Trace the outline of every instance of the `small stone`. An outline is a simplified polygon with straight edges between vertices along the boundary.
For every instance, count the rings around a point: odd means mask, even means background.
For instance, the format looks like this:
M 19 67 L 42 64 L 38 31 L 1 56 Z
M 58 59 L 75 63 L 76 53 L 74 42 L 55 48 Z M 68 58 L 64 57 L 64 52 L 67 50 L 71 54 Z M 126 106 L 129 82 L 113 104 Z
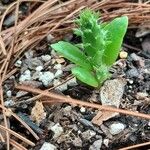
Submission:
M 25 91 L 20 91 L 16 93 L 16 98 L 19 98 L 26 95 L 27 94 L 29 93 Z
M 55 132 L 54 133 L 53 139 L 54 138 L 55 139 L 59 137 L 63 132 L 63 129 L 59 123 L 55 124 L 55 125 L 51 127 L 51 131 Z
M 57 150 L 56 146 L 53 145 L 53 144 L 46 142 L 44 142 L 44 143 L 40 149 L 41 150 Z
M 49 55 L 42 55 L 41 57 L 44 62 L 47 62 L 51 60 L 51 56 Z
M 109 130 L 112 135 L 116 135 L 120 133 L 125 129 L 125 125 L 121 123 L 117 122 L 112 124 L 111 124 L 109 128 Z
M 51 34 L 48 34 L 46 38 L 47 40 L 47 42 L 51 42 L 54 38 L 55 37 Z
M 133 80 L 129 80 L 129 82 L 128 80 L 129 84 L 133 84 Z
M 37 66 L 35 70 L 38 72 L 41 72 L 39 71 L 43 70 L 43 66 L 38 66 L 38 68 Z
M 149 93 L 139 92 L 136 94 L 136 98 L 139 99 L 144 99 L 149 96 L 148 95 L 148 94 Z
M 39 78 L 39 81 L 41 81 L 45 87 L 48 87 L 54 78 L 54 74 L 52 72 L 48 71 L 47 72 L 43 72 Z
M 89 150 L 100 150 L 102 145 L 102 138 L 100 138 L 100 139 L 95 141 L 90 147 Z
M 74 86 L 78 85 L 78 84 L 75 77 L 73 78 L 68 81 L 67 80 L 67 85 L 71 87 Z
M 53 68 L 57 70 L 61 69 L 60 70 L 62 69 L 62 65 L 60 64 L 56 64 Z
M 19 81 L 21 82 L 26 81 L 30 81 L 31 79 L 31 74 L 30 70 L 27 70 L 20 76 Z
M 10 15 L 4 20 L 3 25 L 7 27 L 9 27 L 13 25 L 14 25 L 15 19 L 16 17 L 14 13 Z
M 85 119 L 80 118 L 79 121 L 85 126 L 94 128 L 92 127 L 94 127 L 92 123 L 90 123 L 92 122 Z
M 30 51 L 25 52 L 25 57 L 28 59 L 33 58 L 33 51 L 29 50 Z
M 54 89 L 62 92 L 66 90 L 67 90 L 68 87 L 66 83 L 61 84 L 61 83 L 58 79 L 54 79 L 53 85 L 55 85 L 53 86 L 57 88 Z M 58 87 L 56 87 L 57 85 Z M 58 86 L 58 85 L 59 85 L 60 86 Z
M 76 137 L 73 141 L 73 145 L 76 147 L 82 147 L 82 141 L 80 137 Z
M 135 67 L 127 71 L 127 76 L 132 77 L 130 78 L 137 77 L 135 78 L 139 77 L 139 72 Z
M 97 134 L 92 130 L 88 130 L 82 133 L 82 137 L 86 140 L 88 140 L 95 136 Z
M 121 59 L 126 59 L 128 55 L 128 53 L 124 51 L 121 51 L 119 55 Z
M 103 142 L 106 147 L 108 147 L 109 143 L 109 139 L 104 139 Z
M 14 101 L 10 99 L 10 100 L 5 101 L 4 103 L 5 107 L 10 107 L 14 105 Z
M 21 67 L 22 63 L 22 61 L 21 60 L 17 60 L 15 64 L 16 67 Z
M 55 78 L 57 78 L 61 76 L 62 76 L 63 72 L 61 69 L 58 69 L 55 74 Z
M 86 111 L 85 107 L 81 107 L 80 110 L 81 113 L 85 113 Z
M 129 56 L 131 57 L 133 61 L 135 61 L 138 66 L 140 67 L 144 67 L 144 60 L 140 57 L 134 53 L 133 53 Z
M 9 97 L 9 99 L 12 95 L 12 91 L 8 90 L 6 93 L 7 97 Z

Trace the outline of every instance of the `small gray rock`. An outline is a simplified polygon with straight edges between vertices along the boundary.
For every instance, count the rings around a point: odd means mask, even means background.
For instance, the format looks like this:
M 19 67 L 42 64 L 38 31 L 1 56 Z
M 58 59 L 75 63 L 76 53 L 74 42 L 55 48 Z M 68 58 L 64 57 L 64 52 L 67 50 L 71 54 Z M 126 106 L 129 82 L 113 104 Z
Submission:
M 53 144 L 46 142 L 44 142 L 44 143 L 40 149 L 41 150 L 56 150 L 57 149 L 56 146 L 53 145 Z
M 63 132 L 63 129 L 59 123 L 55 124 L 55 125 L 51 127 L 51 131 L 55 132 L 54 133 L 53 139 L 54 138 L 55 139 L 59 137 Z
M 61 76 L 62 76 L 63 72 L 61 69 L 58 69 L 55 74 L 55 78 L 57 78 Z
M 102 145 L 102 138 L 100 138 L 100 139 L 95 141 L 90 147 L 89 150 L 100 150 L 100 149 Z
M 41 57 L 44 62 L 47 62 L 51 60 L 51 56 L 49 55 L 42 55 Z
M 82 141 L 80 137 L 76 137 L 73 141 L 73 145 L 76 147 L 82 147 Z
M 21 60 L 17 60 L 15 64 L 16 67 L 21 67 L 22 63 L 22 61 Z
M 78 84 L 75 77 L 73 78 L 68 81 L 67 82 L 68 86 L 70 86 L 70 87 L 78 85 Z
M 53 86 L 54 84 L 54 87 L 58 85 L 59 85 L 58 87 L 55 88 L 55 90 L 63 92 L 63 91 L 67 90 L 68 86 L 67 87 L 67 83 L 66 83 L 61 84 L 61 82 L 57 79 L 54 79 Z M 60 84 L 62 85 L 60 85 L 58 84 Z
M 12 91 L 10 90 L 9 89 L 6 93 L 7 97 L 9 97 L 9 99 L 12 95 Z
M 15 19 L 16 17 L 14 13 L 10 15 L 4 20 L 3 25 L 7 27 L 9 27 L 13 25 L 14 25 Z
M 109 130 L 112 135 L 115 135 L 120 133 L 125 129 L 125 125 L 124 124 L 119 122 L 116 122 L 114 123 L 109 126 Z
M 140 74 L 138 70 L 134 67 L 134 68 L 131 69 L 126 72 L 127 76 L 132 77 L 130 78 L 136 77 L 134 78 L 138 78 Z
M 40 75 L 39 80 L 40 81 L 42 82 L 45 87 L 48 87 L 54 78 L 54 74 L 52 72 L 48 71 L 46 72 L 44 72 Z
M 56 64 L 53 68 L 57 70 L 60 69 L 61 70 L 62 69 L 62 65 L 60 64 Z
M 26 81 L 30 81 L 31 79 L 31 74 L 30 70 L 27 70 L 20 76 L 19 81 L 21 82 Z
M 96 134 L 97 133 L 92 130 L 86 130 L 86 131 L 82 133 L 82 137 L 86 140 L 88 140 L 95 136 Z

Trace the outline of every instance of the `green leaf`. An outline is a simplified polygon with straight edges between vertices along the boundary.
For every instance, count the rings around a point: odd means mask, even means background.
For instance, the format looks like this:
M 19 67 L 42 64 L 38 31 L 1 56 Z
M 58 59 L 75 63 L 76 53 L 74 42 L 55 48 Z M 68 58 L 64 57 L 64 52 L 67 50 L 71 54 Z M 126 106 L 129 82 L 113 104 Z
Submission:
M 76 68 L 72 68 L 71 72 L 72 70 L 72 74 L 73 74 L 81 81 L 89 85 L 94 87 L 98 87 L 98 85 L 99 85 L 97 80 L 93 73 L 92 72 L 81 67 L 74 67 Z
M 51 45 L 51 47 L 55 50 L 60 54 L 62 55 L 69 60 L 78 65 L 89 70 L 93 69 L 92 68 L 90 62 L 88 60 L 86 55 L 76 47 L 73 45 L 67 42 L 61 41 L 57 43 Z
M 128 17 L 126 16 L 122 16 L 124 17 L 117 18 L 115 19 L 104 27 L 104 31 L 105 29 L 108 33 L 109 39 L 110 42 L 111 40 L 111 43 L 107 44 L 105 49 L 103 59 L 103 63 L 109 66 L 111 66 L 116 60 L 118 56 L 118 54 L 122 44 L 124 36 L 127 30 L 128 22 Z

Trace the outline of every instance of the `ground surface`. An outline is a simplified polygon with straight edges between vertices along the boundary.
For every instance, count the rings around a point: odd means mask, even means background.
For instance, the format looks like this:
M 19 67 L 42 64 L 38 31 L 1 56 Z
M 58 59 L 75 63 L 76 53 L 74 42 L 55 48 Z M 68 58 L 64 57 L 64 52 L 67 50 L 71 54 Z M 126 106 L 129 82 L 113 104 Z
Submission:
M 52 147 L 50 149 L 71 150 L 79 149 L 83 150 L 85 149 L 96 150 L 101 149 L 103 150 L 108 149 L 114 150 L 131 145 L 148 141 L 150 140 L 150 122 L 147 120 L 126 115 L 110 113 L 106 115 L 105 121 L 94 121 L 94 118 L 98 112 L 98 110 L 66 104 L 57 104 L 47 105 L 43 105 L 40 101 L 46 100 L 46 97 L 40 99 L 39 104 L 32 99 L 34 94 L 14 89 L 14 84 L 19 83 L 29 85 L 40 88 L 43 90 L 60 85 L 51 91 L 85 101 L 94 102 L 104 105 L 108 103 L 103 100 L 102 94 L 107 95 L 111 100 L 111 105 L 129 110 L 138 111 L 143 113 L 150 114 L 150 44 L 149 46 L 150 38 L 150 33 L 139 37 L 134 36 L 138 33 L 136 29 L 129 29 L 126 35 L 122 49 L 128 54 L 127 58 L 121 59 L 120 56 L 115 64 L 110 71 L 112 76 L 109 80 L 105 82 L 101 89 L 93 89 L 81 83 L 74 78 L 69 79 L 70 77 L 71 64 L 48 47 L 49 41 L 48 37 L 44 41 L 44 47 L 39 45 L 33 49 L 27 50 L 23 57 L 16 61 L 15 65 L 18 69 L 18 72 L 5 81 L 3 85 L 4 93 L 5 106 L 9 107 L 20 117 L 34 130 L 39 135 L 40 140 L 36 141 L 23 126 L 14 119 L 10 117 L 10 128 L 28 138 L 36 143 L 35 148 L 29 147 L 26 149 L 35 150 L 44 150 L 44 146 Z M 79 40 L 71 34 L 64 39 L 75 41 Z M 1 143 L 1 149 L 6 149 L 5 144 Z M 2 114 L 0 118 L 1 124 L 3 119 Z M 4 27 L 8 27 L 9 25 L 5 23 Z M 113 103 L 113 99 L 117 99 L 117 101 Z M 118 94 L 112 94 L 112 98 L 110 92 Z M 25 8 L 26 4 L 21 7 Z M 100 112 L 104 115 L 105 112 Z

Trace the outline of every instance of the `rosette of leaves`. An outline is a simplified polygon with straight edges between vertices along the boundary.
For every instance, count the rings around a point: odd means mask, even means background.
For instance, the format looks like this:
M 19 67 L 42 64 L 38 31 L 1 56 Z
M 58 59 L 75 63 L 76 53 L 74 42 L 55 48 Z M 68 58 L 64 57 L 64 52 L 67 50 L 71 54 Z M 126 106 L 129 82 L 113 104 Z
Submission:
M 81 81 L 91 86 L 96 87 L 100 86 L 106 79 L 110 77 L 109 69 L 113 64 L 116 60 L 121 47 L 122 42 L 127 29 L 128 23 L 128 17 L 124 16 L 116 18 L 110 22 L 108 23 L 104 23 L 98 22 L 99 16 L 99 14 L 92 11 L 88 9 L 85 9 L 80 13 L 79 18 L 75 20 L 76 25 L 77 23 L 78 28 L 74 29 L 74 34 L 81 37 L 81 39 L 82 43 L 77 44 L 77 45 L 69 43 L 70 42 L 60 41 L 57 43 L 51 45 L 52 49 L 53 49 L 75 64 L 76 66 L 71 70 L 74 75 Z

